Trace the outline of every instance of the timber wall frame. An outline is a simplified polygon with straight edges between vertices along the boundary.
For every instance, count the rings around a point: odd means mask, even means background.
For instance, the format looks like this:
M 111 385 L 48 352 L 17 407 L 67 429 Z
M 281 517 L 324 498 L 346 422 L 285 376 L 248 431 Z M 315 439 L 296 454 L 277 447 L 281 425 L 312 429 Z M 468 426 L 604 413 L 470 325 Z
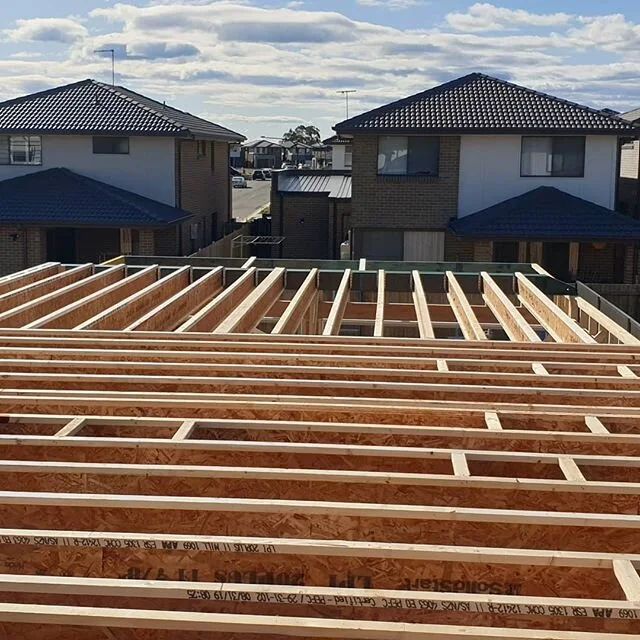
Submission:
M 13 638 L 258 640 L 272 638 L 626 640 L 640 635 L 640 343 L 631 324 L 616 321 L 593 299 L 527 265 L 402 265 L 366 263 L 294 264 L 255 260 L 237 263 L 139 262 L 134 258 L 124 265 L 43 265 L 0 280 L 0 637 Z

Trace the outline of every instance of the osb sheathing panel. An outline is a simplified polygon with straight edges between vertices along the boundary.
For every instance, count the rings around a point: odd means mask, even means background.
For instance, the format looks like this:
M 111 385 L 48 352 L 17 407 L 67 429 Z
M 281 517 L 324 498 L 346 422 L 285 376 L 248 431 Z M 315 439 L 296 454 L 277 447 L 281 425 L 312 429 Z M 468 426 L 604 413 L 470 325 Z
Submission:
M 0 491 L 61 492 L 78 493 L 186 496 L 358 502 L 386 504 L 411 504 L 508 509 L 543 510 L 554 512 L 585 512 L 636 515 L 640 513 L 640 495 L 621 495 L 583 492 L 578 493 L 525 490 L 520 488 L 507 490 L 488 488 L 467 488 L 373 484 L 350 484 L 281 480 L 206 479 L 74 474 L 54 474 L 13 473 L 0 475 Z
M 271 537 L 275 531 L 279 537 L 355 540 L 439 544 L 588 551 L 631 553 L 640 553 L 640 537 L 634 528 L 617 528 L 612 520 L 612 527 L 595 527 L 485 523 L 461 521 L 411 520 L 343 516 L 225 512 L 116 509 L 81 507 L 3 505 L 0 509 L 0 520 L 5 528 L 28 528 L 69 530 L 68 523 L 73 523 L 73 530 L 96 531 L 130 531 L 154 533 L 188 533 Z
M 594 632 L 630 633 L 636 623 L 623 620 L 611 620 L 552 617 L 541 617 L 518 615 L 509 616 L 447 612 L 429 612 L 412 610 L 374 609 L 304 605 L 268 605 L 253 603 L 235 603 L 171 600 L 84 596 L 34 595 L 0 593 L 0 601 L 36 604 L 125 608 L 155 610 L 170 608 L 172 610 L 194 612 L 322 618 L 398 622 L 516 628 L 589 631 Z M 149 636 L 143 631 L 137 631 L 135 636 L 118 636 L 116 628 L 110 628 L 117 638 L 164 638 L 164 635 Z M 92 640 L 100 637 L 111 638 L 111 636 L 101 636 L 100 630 L 96 628 Z M 233 640 L 245 640 L 251 636 L 243 634 Z M 260 636 L 260 640 L 267 640 L 275 636 Z M 64 635 L 58 638 L 76 637 Z M 180 636 L 166 636 L 173 639 Z M 299 637 L 306 638 L 303 632 Z M 216 635 L 211 637 L 229 637 Z

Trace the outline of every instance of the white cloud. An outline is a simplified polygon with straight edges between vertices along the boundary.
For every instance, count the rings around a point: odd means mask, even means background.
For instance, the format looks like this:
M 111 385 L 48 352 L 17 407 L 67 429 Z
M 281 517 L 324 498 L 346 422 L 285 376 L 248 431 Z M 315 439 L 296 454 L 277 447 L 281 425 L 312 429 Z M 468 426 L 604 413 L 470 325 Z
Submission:
M 449 13 L 446 17 L 447 24 L 458 31 L 498 31 L 526 26 L 545 27 L 560 26 L 568 24 L 575 17 L 570 14 L 564 13 L 538 14 L 519 9 L 515 10 L 503 7 L 499 7 L 489 3 L 475 3 L 464 13 Z
M 369 6 L 378 7 L 376 6 L 386 7 L 390 9 L 405 9 L 426 3 L 422 0 L 356 0 L 357 4 L 364 6 Z
M 318 123 L 328 135 L 332 124 L 344 118 L 344 99 L 335 91 L 346 88 L 358 90 L 350 98 L 350 111 L 354 114 L 477 70 L 587 104 L 628 108 L 640 105 L 640 84 L 637 80 L 640 48 L 637 44 L 638 26 L 622 16 L 572 17 L 565 14 L 532 14 L 484 3 L 472 5 L 466 13 L 474 20 L 462 31 L 460 21 L 405 30 L 353 19 L 334 11 L 310 10 L 311 0 L 299 8 L 283 0 L 278 8 L 264 8 L 264 0 L 157 0 L 152 5 L 106 4 L 70 22 L 81 31 L 65 30 L 63 36 L 70 45 L 61 56 L 33 59 L 19 54 L 0 62 L 0 92 L 3 98 L 88 77 L 110 81 L 110 61 L 94 53 L 95 49 L 116 47 L 116 81 L 168 103 L 211 118 L 255 138 L 264 133 L 276 134 L 298 122 Z M 38 31 L 30 20 L 15 26 L 25 34 Z M 17 52 L 28 47 L 14 45 Z M 38 43 L 28 48 L 38 52 Z M 40 25 L 50 21 L 39 17 Z
M 575 47 L 599 47 L 609 51 L 622 51 L 632 49 L 637 50 L 640 46 L 640 25 L 628 21 L 622 13 L 604 16 L 592 17 L 584 17 L 580 19 L 584 26 L 570 30 L 567 34 Z
M 5 35 L 11 40 L 16 41 L 50 42 L 69 43 L 82 39 L 87 36 L 87 29 L 81 24 L 75 20 L 67 18 L 35 18 L 26 20 L 17 20 L 15 29 L 5 31 Z

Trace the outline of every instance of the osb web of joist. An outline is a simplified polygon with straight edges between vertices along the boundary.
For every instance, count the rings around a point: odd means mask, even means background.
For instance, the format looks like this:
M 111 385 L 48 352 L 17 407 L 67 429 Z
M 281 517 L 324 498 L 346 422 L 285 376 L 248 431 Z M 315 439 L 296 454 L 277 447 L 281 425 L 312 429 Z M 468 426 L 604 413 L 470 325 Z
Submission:
M 541 279 L 552 279 L 544 274 L 441 273 L 384 271 L 333 271 L 320 269 L 294 270 L 281 267 L 258 269 L 248 261 L 244 268 L 214 268 L 108 265 L 65 265 L 50 262 L 0 279 L 0 328 L 145 331 L 210 332 L 217 334 L 260 332 L 270 334 L 393 336 L 479 340 L 493 339 L 532 342 L 546 341 L 586 343 L 597 342 L 636 344 L 638 340 L 581 297 L 556 295 L 554 302 L 537 287 Z
M 408 272 L 403 293 L 394 273 L 371 272 L 365 291 L 354 292 L 354 272 L 211 270 L 141 268 L 136 270 L 47 265 L 0 280 L 0 298 L 33 286 L 31 299 L 17 297 L 6 309 L 14 320 L 0 329 L 0 637 L 13 638 L 352 638 L 468 638 L 602 640 L 637 637 L 640 623 L 640 387 L 640 343 L 578 298 L 547 298 L 527 275 L 507 281 L 482 274 L 475 294 L 464 277 L 446 273 L 433 294 L 430 277 Z M 426 339 L 391 337 L 395 321 Z M 470 340 L 437 340 L 455 329 Z M 363 336 L 333 335 L 357 324 Z

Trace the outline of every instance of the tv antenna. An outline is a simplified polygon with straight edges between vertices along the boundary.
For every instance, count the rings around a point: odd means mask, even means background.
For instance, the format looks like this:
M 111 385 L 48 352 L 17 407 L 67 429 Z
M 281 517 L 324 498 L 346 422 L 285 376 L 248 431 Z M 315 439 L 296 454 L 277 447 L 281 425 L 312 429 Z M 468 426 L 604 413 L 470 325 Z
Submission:
M 111 53 L 111 68 L 112 82 L 112 86 L 115 86 L 115 51 L 115 48 L 95 50 L 94 49 L 94 53 Z
M 357 90 L 340 90 L 336 92 L 345 96 L 346 110 L 346 119 L 350 118 L 349 117 L 349 94 L 357 92 Z

